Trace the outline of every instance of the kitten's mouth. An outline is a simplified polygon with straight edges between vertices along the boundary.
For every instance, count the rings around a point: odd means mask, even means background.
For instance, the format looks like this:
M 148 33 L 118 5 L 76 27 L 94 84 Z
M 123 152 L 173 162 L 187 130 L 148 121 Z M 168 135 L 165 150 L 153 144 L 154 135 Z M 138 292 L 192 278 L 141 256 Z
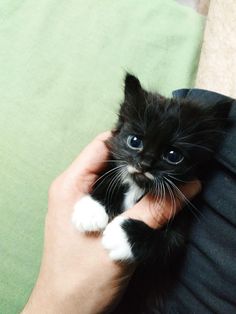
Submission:
M 152 181 L 154 181 L 155 178 L 154 177 L 150 172 L 142 172 L 136 168 L 130 165 L 127 167 L 128 172 L 134 180 L 135 181 L 139 184 L 143 184 Z

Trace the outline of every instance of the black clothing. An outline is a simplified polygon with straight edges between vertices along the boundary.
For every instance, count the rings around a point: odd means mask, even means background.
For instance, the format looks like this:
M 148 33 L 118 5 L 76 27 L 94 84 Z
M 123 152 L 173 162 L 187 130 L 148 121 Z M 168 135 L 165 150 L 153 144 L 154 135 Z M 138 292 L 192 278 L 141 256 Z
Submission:
M 164 303 L 163 314 L 170 314 L 174 313 L 187 314 L 206 314 L 210 313 L 229 314 L 236 314 L 236 180 L 236 101 L 232 99 L 222 95 L 208 91 L 196 89 L 189 90 L 185 89 L 173 92 L 173 97 L 185 97 L 202 101 L 203 104 L 207 102 L 212 104 L 222 100 L 228 100 L 232 102 L 232 105 L 229 117 L 232 122 L 231 127 L 224 136 L 223 142 L 208 171 L 207 178 L 203 185 L 203 190 L 199 198 L 197 206 L 201 213 L 195 213 L 198 217 L 194 221 L 191 227 L 186 255 L 176 284 L 169 293 Z

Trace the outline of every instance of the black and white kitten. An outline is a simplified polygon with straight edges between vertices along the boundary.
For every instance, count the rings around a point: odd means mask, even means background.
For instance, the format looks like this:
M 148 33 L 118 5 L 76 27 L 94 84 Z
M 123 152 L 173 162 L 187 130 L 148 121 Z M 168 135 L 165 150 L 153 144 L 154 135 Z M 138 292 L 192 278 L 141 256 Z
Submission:
M 149 269 L 158 269 L 161 273 L 182 251 L 184 243 L 187 223 L 182 221 L 178 217 L 168 224 L 168 228 L 153 230 L 144 223 L 138 220 L 115 217 L 132 206 L 145 194 L 150 193 L 161 198 L 167 195 L 181 199 L 185 199 L 177 186 L 200 176 L 204 172 L 205 166 L 216 150 L 219 143 L 221 131 L 224 126 L 229 109 L 228 105 L 222 102 L 214 106 L 208 106 L 185 99 L 166 98 L 157 93 L 152 93 L 143 89 L 138 79 L 132 75 L 127 74 L 125 80 L 125 91 L 124 100 L 121 106 L 117 123 L 111 139 L 107 143 L 110 153 L 109 165 L 96 182 L 92 194 L 84 197 L 76 204 L 72 219 L 77 229 L 82 232 L 103 232 L 102 244 L 109 252 L 109 256 L 116 261 L 143 261 L 142 272 L 146 265 Z

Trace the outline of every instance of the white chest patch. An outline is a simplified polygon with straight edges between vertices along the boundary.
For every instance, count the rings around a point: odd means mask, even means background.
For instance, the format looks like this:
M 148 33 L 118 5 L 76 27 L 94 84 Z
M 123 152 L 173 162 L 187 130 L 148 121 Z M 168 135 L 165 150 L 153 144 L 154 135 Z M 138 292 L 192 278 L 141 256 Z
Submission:
M 125 193 L 125 197 L 123 203 L 123 209 L 124 211 L 134 206 L 135 203 L 137 202 L 139 198 L 141 198 L 144 193 L 145 192 L 134 183 L 130 183 L 129 186 L 129 190 Z

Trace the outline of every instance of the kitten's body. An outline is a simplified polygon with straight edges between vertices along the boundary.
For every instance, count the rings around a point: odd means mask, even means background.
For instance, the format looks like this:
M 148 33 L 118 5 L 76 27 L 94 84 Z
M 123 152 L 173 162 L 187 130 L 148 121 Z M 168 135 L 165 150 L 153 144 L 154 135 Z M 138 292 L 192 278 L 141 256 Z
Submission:
M 183 257 L 185 240 L 190 226 L 191 217 L 186 212 L 183 216 L 182 212 L 178 217 L 168 224 L 168 228 L 154 231 L 148 228 L 146 229 L 143 223 L 139 226 L 132 225 L 132 223 L 125 226 L 125 230 L 129 236 L 129 242 L 133 247 L 135 259 L 144 262 L 139 265 L 122 300 L 116 309 L 111 313 L 118 314 L 153 314 L 161 313 L 161 301 L 168 291 L 170 286 L 173 281 L 180 266 L 180 262 Z M 111 219 L 126 210 L 132 207 L 140 198 L 144 194 L 144 190 L 140 189 L 135 183 L 129 182 L 122 184 L 114 190 L 113 196 L 108 203 L 104 203 L 104 196 L 107 192 L 110 182 L 109 177 L 106 183 L 103 181 L 98 191 L 95 185 L 95 192 L 92 194 L 93 198 L 104 204 Z M 117 242 L 116 235 L 114 232 L 112 241 Z M 144 246 L 140 245 L 140 236 Z M 97 186 L 100 185 L 98 180 Z M 155 237 L 157 241 L 153 240 Z
M 221 131 L 225 124 L 225 119 L 229 110 L 229 104 L 218 104 L 217 107 L 207 106 L 190 101 L 173 99 L 166 99 L 158 94 L 149 93 L 142 88 L 138 80 L 131 75 L 127 75 L 125 83 L 125 98 L 120 110 L 118 121 L 112 137 L 107 143 L 110 153 L 109 165 L 97 181 L 91 195 L 77 204 L 72 220 L 80 231 L 103 231 L 103 245 L 109 252 L 110 257 L 115 260 L 133 260 L 142 262 L 139 267 L 122 302 L 117 308 L 116 313 L 157 313 L 160 309 L 160 297 L 167 289 L 177 273 L 184 255 L 184 245 L 190 225 L 189 211 L 184 211 L 161 229 L 153 230 L 141 221 L 115 217 L 132 206 L 144 195 L 149 193 L 163 200 L 168 194 L 172 201 L 174 196 L 183 200 L 184 197 L 177 186 L 198 177 L 205 171 L 205 167 L 217 148 Z

